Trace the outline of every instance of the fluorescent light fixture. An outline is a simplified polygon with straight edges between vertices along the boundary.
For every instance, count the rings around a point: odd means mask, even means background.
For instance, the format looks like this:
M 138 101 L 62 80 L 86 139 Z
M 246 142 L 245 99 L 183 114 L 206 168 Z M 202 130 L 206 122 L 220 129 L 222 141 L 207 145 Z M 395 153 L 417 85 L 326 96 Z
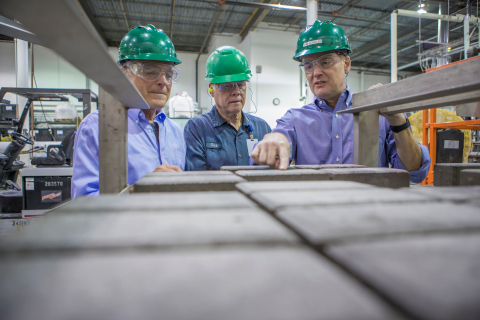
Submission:
M 425 4 L 421 3 L 423 4 L 418 5 L 419 8 L 421 8 L 425 7 Z
M 423 9 L 419 9 L 417 12 L 421 14 L 426 13 L 428 13 Z

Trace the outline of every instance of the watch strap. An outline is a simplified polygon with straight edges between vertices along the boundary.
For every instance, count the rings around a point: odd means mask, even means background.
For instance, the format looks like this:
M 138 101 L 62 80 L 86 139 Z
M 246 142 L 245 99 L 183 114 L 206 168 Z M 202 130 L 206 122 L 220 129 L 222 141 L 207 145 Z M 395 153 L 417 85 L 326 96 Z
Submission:
M 397 126 L 390 126 L 391 131 L 395 133 L 398 133 L 410 127 L 411 126 L 408 118 L 406 118 L 406 122 L 404 124 Z

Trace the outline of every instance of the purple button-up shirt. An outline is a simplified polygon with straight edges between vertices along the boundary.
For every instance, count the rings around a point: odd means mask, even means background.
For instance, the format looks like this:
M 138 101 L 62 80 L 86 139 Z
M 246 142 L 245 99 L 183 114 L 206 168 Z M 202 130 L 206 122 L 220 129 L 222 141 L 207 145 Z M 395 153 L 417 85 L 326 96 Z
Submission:
M 281 119 L 277 120 L 277 125 L 273 132 L 279 132 L 285 135 L 291 144 L 291 155 L 296 164 L 353 164 L 353 114 L 338 114 L 337 112 L 352 107 L 352 94 L 348 86 L 346 90 L 342 93 L 334 109 L 330 108 L 323 100 L 316 98 L 314 102 L 297 109 L 290 109 Z M 379 166 L 386 167 L 390 165 L 394 168 L 405 169 L 397 153 L 394 135 L 387 120 L 379 116 Z M 422 164 L 419 169 L 410 172 L 410 180 L 414 183 L 420 183 L 427 175 L 430 165 L 430 158 L 427 146 L 420 145 L 422 152 Z

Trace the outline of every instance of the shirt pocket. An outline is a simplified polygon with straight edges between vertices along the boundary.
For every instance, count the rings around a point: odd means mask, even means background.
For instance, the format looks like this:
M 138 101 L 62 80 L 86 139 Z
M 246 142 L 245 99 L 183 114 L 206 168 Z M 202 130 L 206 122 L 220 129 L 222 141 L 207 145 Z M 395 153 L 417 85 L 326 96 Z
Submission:
M 216 167 L 216 163 L 217 164 L 222 161 L 226 158 L 226 152 L 221 142 L 207 142 L 206 145 L 206 153 L 207 167 Z

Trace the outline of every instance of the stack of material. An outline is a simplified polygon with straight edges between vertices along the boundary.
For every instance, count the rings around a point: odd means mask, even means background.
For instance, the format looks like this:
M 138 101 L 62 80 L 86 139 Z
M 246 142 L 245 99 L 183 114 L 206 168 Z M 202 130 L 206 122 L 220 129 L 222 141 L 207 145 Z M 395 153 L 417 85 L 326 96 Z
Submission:
M 54 210 L 41 220 L 0 244 L 0 314 L 2 319 L 65 319 L 77 317 L 103 319 L 133 318 L 154 319 L 476 319 L 480 317 L 478 294 L 480 290 L 480 204 L 474 196 L 479 194 L 480 187 L 418 188 L 394 189 L 347 181 L 287 181 L 249 182 L 226 170 L 213 174 L 149 175 L 150 187 L 164 189 L 166 184 L 181 185 L 185 179 L 208 188 L 202 179 L 239 178 L 238 182 L 232 182 L 236 191 L 135 193 L 118 196 L 101 196 L 97 198 L 81 198 Z M 320 172 L 324 169 L 300 169 L 288 171 Z M 138 191 L 138 183 L 132 189 Z

